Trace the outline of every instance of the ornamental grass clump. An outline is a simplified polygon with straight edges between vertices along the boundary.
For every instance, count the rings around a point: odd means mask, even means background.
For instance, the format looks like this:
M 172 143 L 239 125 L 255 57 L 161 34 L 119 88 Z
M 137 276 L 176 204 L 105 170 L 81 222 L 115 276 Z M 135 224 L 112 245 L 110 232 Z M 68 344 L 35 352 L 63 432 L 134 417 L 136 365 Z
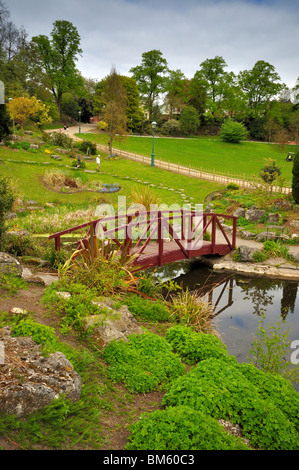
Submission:
M 180 323 L 190 326 L 196 331 L 208 332 L 211 333 L 214 328 L 212 324 L 212 320 L 214 311 L 214 307 L 212 303 L 208 301 L 206 297 L 201 294 L 200 290 L 191 291 L 187 288 L 186 290 L 181 290 L 178 294 L 171 296 L 171 310 L 173 318 Z

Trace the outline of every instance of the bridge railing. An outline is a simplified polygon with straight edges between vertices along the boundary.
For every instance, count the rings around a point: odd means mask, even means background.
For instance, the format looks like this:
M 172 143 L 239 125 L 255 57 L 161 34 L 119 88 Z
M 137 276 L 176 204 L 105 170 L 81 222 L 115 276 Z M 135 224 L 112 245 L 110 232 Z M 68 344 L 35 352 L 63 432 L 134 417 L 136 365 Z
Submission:
M 82 238 L 88 238 L 90 234 L 90 229 L 92 224 L 93 231 L 98 238 L 107 238 L 112 240 L 122 249 L 126 249 L 129 254 L 134 248 L 134 253 L 137 254 L 137 258 L 143 253 L 150 242 L 155 241 L 158 243 L 158 251 L 159 259 L 162 259 L 165 245 L 168 241 L 173 240 L 182 252 L 183 257 L 188 257 L 188 252 L 193 251 L 201 247 L 205 238 L 209 238 L 208 243 L 211 243 L 211 253 L 216 253 L 217 237 L 222 236 L 222 243 L 227 244 L 231 250 L 235 250 L 236 238 L 236 227 L 237 217 L 228 215 L 201 212 L 183 209 L 178 210 L 165 210 L 142 212 L 137 211 L 127 214 L 117 214 L 110 216 L 106 216 L 50 235 L 49 239 L 54 239 L 56 252 L 61 250 L 61 237 L 68 234 L 86 229 L 86 234 Z M 223 227 L 221 219 L 232 221 L 231 233 L 228 235 L 226 227 Z M 209 237 L 205 236 L 209 231 Z

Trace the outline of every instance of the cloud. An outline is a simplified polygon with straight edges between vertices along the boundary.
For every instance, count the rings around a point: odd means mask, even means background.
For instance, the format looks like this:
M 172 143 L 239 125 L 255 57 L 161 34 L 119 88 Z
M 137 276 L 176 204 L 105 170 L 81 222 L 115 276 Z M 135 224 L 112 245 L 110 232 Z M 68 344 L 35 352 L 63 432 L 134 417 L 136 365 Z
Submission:
M 49 35 L 54 21 L 64 19 L 72 22 L 78 28 L 84 55 L 78 60 L 78 67 L 84 76 L 100 79 L 109 73 L 113 64 L 121 74 L 129 74 L 130 68 L 141 63 L 142 53 L 154 49 L 159 49 L 168 62 L 170 69 L 181 69 L 187 77 L 191 78 L 204 60 L 218 55 L 223 57 L 227 64 L 227 69 L 237 73 L 242 70 L 252 68 L 257 60 L 264 60 L 274 65 L 282 80 L 292 87 L 299 75 L 299 57 L 297 52 L 299 13 L 299 6 L 295 0 L 154 0 L 90 0 L 86 2 L 79 0 L 53 0 L 49 2 L 37 0 L 9 0 L 9 7 L 12 19 L 19 27 L 22 23 L 30 36 L 44 34 Z

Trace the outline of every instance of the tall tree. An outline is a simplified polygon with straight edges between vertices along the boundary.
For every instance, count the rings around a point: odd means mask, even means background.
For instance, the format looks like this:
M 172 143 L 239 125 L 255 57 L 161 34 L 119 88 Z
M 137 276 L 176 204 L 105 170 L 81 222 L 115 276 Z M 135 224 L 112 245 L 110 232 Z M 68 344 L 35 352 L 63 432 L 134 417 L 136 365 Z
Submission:
M 260 60 L 259 59 L 251 70 L 246 70 L 239 73 L 238 80 L 241 87 L 246 96 L 248 106 L 249 114 L 255 118 L 258 117 L 263 116 L 267 110 L 267 107 L 271 99 L 272 99 L 284 89 L 285 85 L 280 82 L 280 77 L 276 72 L 274 66 L 264 61 Z
M 82 51 L 80 47 L 80 37 L 77 29 L 73 24 L 68 21 L 56 21 L 53 25 L 53 29 L 51 33 L 51 41 L 46 35 L 33 36 L 32 41 L 37 45 L 40 56 L 41 63 L 48 77 L 50 90 L 53 94 L 59 114 L 61 109 L 61 102 L 63 93 L 82 84 L 82 80 L 76 68 L 75 63 Z
M 121 81 L 120 77 L 117 73 L 114 67 L 113 67 L 107 79 L 106 87 L 102 98 L 104 104 L 101 115 L 102 120 L 106 122 L 108 126 L 107 130 L 109 135 L 109 139 L 108 146 L 111 155 L 112 153 L 112 144 L 116 135 L 124 135 L 127 130 L 127 118 L 126 114 L 127 108 L 127 98 L 126 91 Z
M 155 101 L 160 93 L 164 92 L 166 83 L 165 80 L 165 75 L 168 71 L 166 59 L 163 58 L 162 53 L 158 50 L 152 50 L 142 54 L 142 61 L 141 65 L 131 68 L 130 72 L 137 83 L 141 96 L 144 100 L 145 108 L 147 109 L 150 121 L 152 120 L 154 105 Z
M 169 114 L 169 119 L 173 119 L 173 113 L 175 109 L 181 109 L 186 103 L 186 85 L 187 81 L 182 71 L 180 70 L 170 70 L 168 76 L 166 80 L 165 90 L 167 94 L 165 100 L 165 104 Z

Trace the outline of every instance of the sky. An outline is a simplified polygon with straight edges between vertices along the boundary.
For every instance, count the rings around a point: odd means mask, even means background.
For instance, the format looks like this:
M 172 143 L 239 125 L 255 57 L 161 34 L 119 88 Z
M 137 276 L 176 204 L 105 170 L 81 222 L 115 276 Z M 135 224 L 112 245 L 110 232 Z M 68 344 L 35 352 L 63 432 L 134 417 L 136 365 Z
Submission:
M 68 20 L 78 29 L 81 39 L 82 55 L 77 62 L 77 67 L 84 77 L 99 81 L 110 73 L 113 66 L 119 74 L 130 76 L 130 69 L 141 64 L 143 53 L 157 48 L 167 61 L 169 69 L 174 70 L 180 69 L 187 78 L 192 78 L 202 62 L 217 56 L 222 56 L 227 65 L 225 71 L 237 73 L 243 70 L 250 70 L 259 59 L 273 64 L 282 81 L 290 88 L 294 87 L 299 76 L 299 0 L 58 0 L 4 0 L 10 12 L 11 19 L 17 27 L 24 26 L 29 39 L 33 36 L 42 34 L 50 36 L 55 20 Z

